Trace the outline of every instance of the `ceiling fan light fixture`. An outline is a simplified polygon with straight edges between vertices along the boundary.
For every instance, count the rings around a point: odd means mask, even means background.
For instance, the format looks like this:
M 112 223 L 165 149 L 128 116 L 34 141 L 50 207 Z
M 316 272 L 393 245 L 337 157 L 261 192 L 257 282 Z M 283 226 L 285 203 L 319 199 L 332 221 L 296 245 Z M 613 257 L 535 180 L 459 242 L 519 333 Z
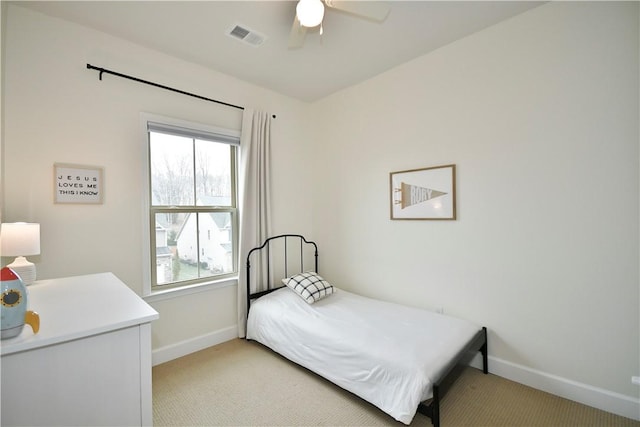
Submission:
M 307 27 L 315 27 L 321 24 L 324 16 L 324 6 L 320 0 L 299 0 L 296 10 L 297 17 L 301 25 Z

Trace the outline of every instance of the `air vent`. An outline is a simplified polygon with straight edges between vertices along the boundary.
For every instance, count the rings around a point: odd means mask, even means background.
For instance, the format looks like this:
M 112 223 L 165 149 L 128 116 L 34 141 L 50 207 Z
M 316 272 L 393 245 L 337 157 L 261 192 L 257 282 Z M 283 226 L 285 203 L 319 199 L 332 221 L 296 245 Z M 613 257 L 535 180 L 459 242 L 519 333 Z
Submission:
M 227 35 L 250 45 L 254 47 L 257 47 L 263 44 L 266 39 L 265 36 L 253 30 L 249 29 L 244 26 L 238 25 L 236 24 L 231 28 L 227 31 Z

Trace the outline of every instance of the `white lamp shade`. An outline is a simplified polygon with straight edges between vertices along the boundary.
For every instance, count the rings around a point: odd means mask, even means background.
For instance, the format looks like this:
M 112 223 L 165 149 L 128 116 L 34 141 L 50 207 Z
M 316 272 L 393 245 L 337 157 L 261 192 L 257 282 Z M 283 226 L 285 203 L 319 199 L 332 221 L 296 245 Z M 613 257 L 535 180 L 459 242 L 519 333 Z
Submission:
M 0 226 L 0 256 L 23 256 L 36 255 L 40 254 L 40 224 L 34 223 L 17 222 L 15 223 L 2 223 Z
M 324 16 L 324 6 L 320 0 L 300 0 L 296 8 L 297 17 L 301 25 L 307 27 L 315 27 L 321 24 Z

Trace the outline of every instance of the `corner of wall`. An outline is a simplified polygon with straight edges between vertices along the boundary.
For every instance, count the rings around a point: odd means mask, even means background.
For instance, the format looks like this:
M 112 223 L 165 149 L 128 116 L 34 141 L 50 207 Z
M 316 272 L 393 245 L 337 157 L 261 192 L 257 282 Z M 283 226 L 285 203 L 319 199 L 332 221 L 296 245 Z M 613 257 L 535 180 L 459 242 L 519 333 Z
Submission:
M 0 2 L 0 222 L 2 222 L 4 202 L 4 139 L 4 90 L 5 82 L 4 78 L 5 50 L 5 40 L 7 9 L 7 2 Z

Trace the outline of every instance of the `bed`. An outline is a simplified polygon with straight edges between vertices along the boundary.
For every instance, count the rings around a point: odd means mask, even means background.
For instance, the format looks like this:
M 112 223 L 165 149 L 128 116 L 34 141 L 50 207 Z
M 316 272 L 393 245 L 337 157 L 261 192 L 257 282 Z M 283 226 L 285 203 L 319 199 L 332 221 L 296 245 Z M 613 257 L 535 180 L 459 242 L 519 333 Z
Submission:
M 427 415 L 436 427 L 440 424 L 440 400 L 457 373 L 457 367 L 468 362 L 479 351 L 482 355 L 484 373 L 488 373 L 487 352 L 487 330 L 468 321 L 420 309 L 368 298 L 349 292 L 330 283 L 318 274 L 318 252 L 316 243 L 300 235 L 286 234 L 269 238 L 261 245 L 251 250 L 247 256 L 247 339 L 256 341 L 372 404 L 404 424 L 410 424 L 417 412 Z M 252 281 L 264 285 L 259 291 L 252 291 Z M 260 272 L 252 271 L 252 262 L 257 265 Z

